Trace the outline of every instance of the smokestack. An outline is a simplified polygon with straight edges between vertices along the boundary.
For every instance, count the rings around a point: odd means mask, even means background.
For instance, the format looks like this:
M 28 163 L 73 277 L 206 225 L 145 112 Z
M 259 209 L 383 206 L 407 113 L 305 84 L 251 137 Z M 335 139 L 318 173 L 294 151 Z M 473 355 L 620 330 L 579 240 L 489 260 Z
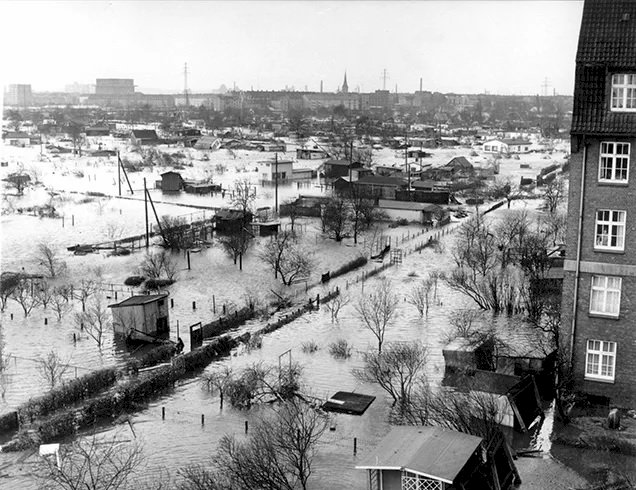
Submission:
M 419 91 L 422 92 L 423 90 L 423 80 L 421 76 L 420 81 L 420 86 Z
M 320 84 L 320 93 L 323 93 L 323 82 L 321 79 Z

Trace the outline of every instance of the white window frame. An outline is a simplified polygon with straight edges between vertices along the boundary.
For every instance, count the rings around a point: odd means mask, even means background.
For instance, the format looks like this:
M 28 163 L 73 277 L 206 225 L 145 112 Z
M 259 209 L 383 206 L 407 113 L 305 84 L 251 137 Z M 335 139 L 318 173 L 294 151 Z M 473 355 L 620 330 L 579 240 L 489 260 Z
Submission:
M 628 183 L 629 177 L 630 158 L 631 148 L 631 143 L 611 141 L 604 141 L 600 143 L 599 152 L 599 160 L 598 181 L 606 183 Z M 617 178 L 617 164 L 618 162 L 626 159 L 626 173 L 625 178 Z M 606 168 L 610 168 L 611 178 L 602 178 L 602 172 L 604 160 L 606 158 Z M 626 147 L 627 151 L 626 153 L 617 153 L 618 146 Z M 611 153 L 608 151 L 609 145 L 613 145 Z
M 609 381 L 613 382 L 615 380 L 617 348 L 617 342 L 604 341 L 593 339 L 588 339 L 586 345 L 585 368 L 585 378 L 595 380 Z M 602 371 L 604 364 L 606 368 L 611 368 L 611 374 L 603 374 Z M 595 360 L 592 356 L 596 356 Z M 611 348 L 611 350 L 605 350 Z
M 626 210 L 621 210 L 600 209 L 596 211 L 594 235 L 594 250 L 624 251 L 626 227 Z M 609 219 L 599 219 L 599 213 L 609 213 Z M 611 245 L 612 237 L 617 237 L 617 245 Z M 607 227 L 604 233 L 599 233 L 599 227 Z M 614 220 L 616 212 L 620 218 L 622 215 L 622 220 Z M 607 237 L 608 244 L 602 244 L 603 237 Z M 601 243 L 598 242 L 601 238 Z
M 610 104 L 610 110 L 613 112 L 636 112 L 636 74 L 632 73 L 620 73 L 612 75 L 611 81 Z M 627 108 L 628 103 L 632 106 Z
M 612 276 L 593 275 L 591 279 L 591 285 L 590 298 L 589 313 L 607 316 L 618 317 L 620 313 L 621 292 L 622 284 L 622 277 Z M 601 309 L 593 310 L 594 297 L 600 298 Z M 617 301 L 614 302 L 610 301 L 614 295 L 617 295 Z M 615 311 L 611 308 L 615 303 Z

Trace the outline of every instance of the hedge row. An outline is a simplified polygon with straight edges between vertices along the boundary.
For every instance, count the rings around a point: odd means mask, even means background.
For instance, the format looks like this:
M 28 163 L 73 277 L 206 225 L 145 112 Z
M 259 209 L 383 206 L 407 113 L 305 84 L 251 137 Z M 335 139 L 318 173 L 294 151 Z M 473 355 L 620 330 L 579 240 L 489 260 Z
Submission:
M 142 368 L 152 366 L 171 359 L 175 352 L 175 347 L 172 343 L 159 346 L 151 350 L 139 359 L 132 359 L 128 361 L 124 370 L 120 370 L 115 367 L 109 367 L 96 370 L 69 381 L 38 397 L 32 398 L 22 405 L 15 411 L 6 413 L 0 416 L 0 433 L 14 431 L 23 425 L 31 423 L 37 418 L 46 416 L 62 408 L 67 408 L 72 405 L 112 386 L 123 371 L 131 370 L 136 371 Z
M 203 338 L 209 338 L 221 335 L 232 329 L 240 326 L 248 320 L 254 318 L 255 314 L 254 308 L 244 307 L 239 310 L 206 324 L 202 326 Z
M 369 260 L 365 257 L 361 256 L 351 261 L 346 263 L 342 266 L 332 272 L 330 270 L 329 275 L 330 279 L 340 276 L 365 265 Z
M 17 413 L 20 426 L 33 422 L 36 418 L 45 416 L 63 407 L 67 407 L 100 391 L 112 385 L 116 381 L 118 371 L 115 367 L 110 367 L 91 372 L 85 375 L 67 382 L 39 397 L 32 398 L 18 408 Z
M 100 419 L 117 416 L 118 414 L 155 395 L 159 392 L 171 386 L 184 375 L 205 367 L 216 358 L 226 355 L 239 343 L 249 339 L 249 334 L 245 334 L 235 339 L 226 336 L 222 337 L 193 351 L 177 357 L 171 365 L 162 367 L 121 384 L 116 389 L 88 400 L 79 407 L 66 409 L 47 418 L 39 420 L 28 428 L 22 427 L 16 437 L 2 447 L 2 451 L 20 451 L 57 440 L 62 437 L 72 434 L 79 429 L 90 426 Z

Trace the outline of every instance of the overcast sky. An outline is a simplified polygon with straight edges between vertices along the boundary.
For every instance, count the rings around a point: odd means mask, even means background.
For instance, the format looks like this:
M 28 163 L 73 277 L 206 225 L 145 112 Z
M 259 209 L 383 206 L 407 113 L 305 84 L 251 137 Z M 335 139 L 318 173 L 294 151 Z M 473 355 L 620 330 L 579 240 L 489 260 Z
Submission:
M 346 69 L 350 91 L 367 92 L 383 88 L 382 71 L 387 69 L 386 89 L 410 92 L 417 90 L 422 77 L 424 90 L 464 93 L 540 94 L 545 77 L 549 78 L 549 93 L 572 94 L 575 55 L 583 1 L 385 1 L 181 1 L 177 2 L 141 1 L 0 1 L 2 55 L 0 63 L 1 83 L 30 83 L 34 91 L 61 90 L 70 82 L 95 83 L 96 78 L 134 78 L 138 91 L 183 91 L 183 63 L 189 63 L 188 88 L 193 92 L 209 90 L 220 86 L 277 90 L 289 87 L 318 91 L 322 79 L 325 91 L 335 91 L 341 84 Z

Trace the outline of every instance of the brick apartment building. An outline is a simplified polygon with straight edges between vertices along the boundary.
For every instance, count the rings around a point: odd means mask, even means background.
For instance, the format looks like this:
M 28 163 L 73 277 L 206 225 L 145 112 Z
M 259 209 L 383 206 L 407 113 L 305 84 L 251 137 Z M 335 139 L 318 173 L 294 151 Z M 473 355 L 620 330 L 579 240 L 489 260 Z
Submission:
M 571 133 L 571 172 L 570 176 L 567 243 L 563 292 L 563 337 L 572 356 L 577 391 L 600 397 L 619 407 L 636 407 L 636 0 L 585 0 L 576 61 L 573 118 Z

